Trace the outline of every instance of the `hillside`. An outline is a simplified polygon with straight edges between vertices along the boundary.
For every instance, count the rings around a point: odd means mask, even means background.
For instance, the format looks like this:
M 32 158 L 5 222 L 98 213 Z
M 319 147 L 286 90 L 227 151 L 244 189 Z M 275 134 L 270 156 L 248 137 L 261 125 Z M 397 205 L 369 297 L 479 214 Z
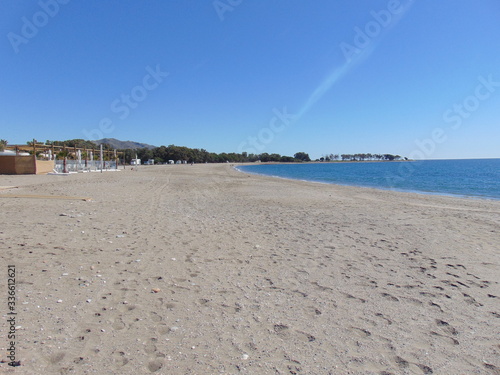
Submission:
M 141 143 L 133 141 L 121 141 L 114 138 L 103 138 L 103 139 L 91 141 L 99 145 L 100 144 L 108 144 L 112 147 L 116 149 L 136 149 L 143 148 L 152 149 L 156 147 L 156 146 L 151 145 L 143 143 Z

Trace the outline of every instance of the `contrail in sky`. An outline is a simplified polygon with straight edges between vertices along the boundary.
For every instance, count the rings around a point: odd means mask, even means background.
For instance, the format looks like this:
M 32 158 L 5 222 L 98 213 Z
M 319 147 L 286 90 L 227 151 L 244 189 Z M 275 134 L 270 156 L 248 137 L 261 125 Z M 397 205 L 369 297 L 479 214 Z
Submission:
M 361 49 L 358 48 L 359 52 L 354 55 L 342 65 L 334 69 L 317 87 L 308 98 L 297 114 L 294 120 L 298 120 L 312 108 L 314 104 L 320 100 L 334 85 L 338 81 L 348 73 L 357 65 L 358 65 L 364 61 L 371 55 L 383 38 L 404 16 L 410 9 L 413 4 L 414 0 L 409 0 L 406 4 L 402 5 L 402 9 L 397 15 L 392 14 L 392 18 L 389 24 L 381 31 L 379 36 L 374 37 L 377 39 L 370 38 L 369 45 Z

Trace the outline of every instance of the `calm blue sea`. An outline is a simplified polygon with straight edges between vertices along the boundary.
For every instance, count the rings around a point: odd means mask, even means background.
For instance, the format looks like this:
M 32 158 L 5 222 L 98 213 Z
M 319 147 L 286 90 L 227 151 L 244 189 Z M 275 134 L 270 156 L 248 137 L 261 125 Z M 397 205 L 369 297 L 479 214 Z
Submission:
M 328 183 L 368 187 L 401 191 L 493 199 L 500 199 L 500 159 L 469 159 L 465 160 L 432 160 L 405 162 L 324 163 L 304 164 L 269 164 L 241 166 L 237 167 L 241 171 L 278 177 Z

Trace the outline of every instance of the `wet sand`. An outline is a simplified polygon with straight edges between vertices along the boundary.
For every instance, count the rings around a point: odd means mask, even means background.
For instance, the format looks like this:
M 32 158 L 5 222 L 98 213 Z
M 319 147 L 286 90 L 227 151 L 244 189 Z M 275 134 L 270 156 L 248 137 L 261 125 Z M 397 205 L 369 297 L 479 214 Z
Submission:
M 500 374 L 500 201 L 464 199 L 310 183 L 249 175 L 225 165 L 173 165 L 142 167 L 137 171 L 77 174 L 69 176 L 0 176 L 0 186 L 19 186 L 0 190 L 0 194 L 77 197 L 92 197 L 88 200 L 0 197 L 2 223 L 0 234 L 3 291 L 7 290 L 7 265 L 16 265 L 16 358 L 22 365 L 14 368 L 0 362 L 0 373 L 41 374 Z M 5 291 L 1 307 L 0 360 L 7 361 L 7 297 Z

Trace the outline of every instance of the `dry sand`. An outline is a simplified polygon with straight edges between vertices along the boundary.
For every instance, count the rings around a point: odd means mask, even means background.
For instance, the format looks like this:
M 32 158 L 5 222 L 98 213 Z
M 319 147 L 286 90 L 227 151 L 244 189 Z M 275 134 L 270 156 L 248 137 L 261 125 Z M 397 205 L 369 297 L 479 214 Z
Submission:
M 16 358 L 22 365 L 14 368 L 0 362 L 0 373 L 33 374 L 471 374 L 500 374 L 500 202 L 402 193 L 276 179 L 239 173 L 227 165 L 146 166 L 137 171 L 80 174 L 68 176 L 0 176 L 0 186 L 20 186 L 0 192 L 4 194 L 91 197 L 91 201 L 54 199 L 0 198 L 2 222 L 0 230 L 2 281 L 0 360 L 7 361 L 7 265 L 15 265 L 17 302 Z

